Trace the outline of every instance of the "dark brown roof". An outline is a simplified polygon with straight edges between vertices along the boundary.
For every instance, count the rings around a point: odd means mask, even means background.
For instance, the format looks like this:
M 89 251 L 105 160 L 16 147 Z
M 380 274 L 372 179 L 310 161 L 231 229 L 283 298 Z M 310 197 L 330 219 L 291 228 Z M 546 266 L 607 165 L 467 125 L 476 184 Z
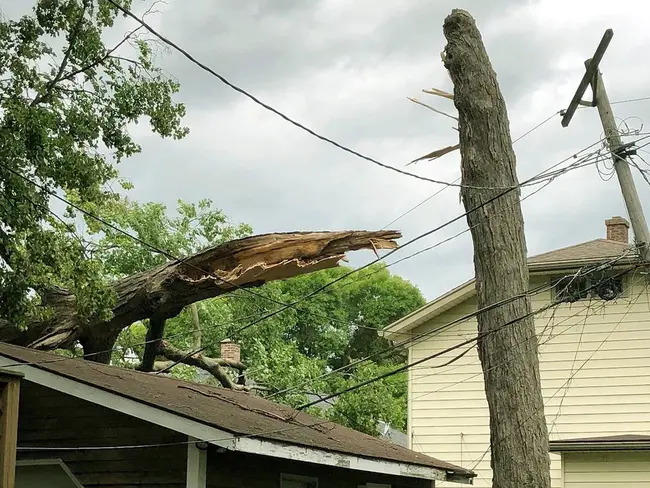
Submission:
M 28 363 L 35 367 L 136 401 L 238 435 L 251 436 L 369 458 L 373 458 L 429 467 L 453 472 L 459 475 L 474 476 L 470 471 L 333 423 L 324 424 L 322 420 L 251 394 L 223 389 L 81 360 L 65 358 L 41 351 L 0 343 L 0 354 L 17 362 Z
M 645 451 L 650 449 L 650 435 L 644 434 L 624 434 L 620 435 L 556 440 L 549 442 L 550 450 L 552 452 L 587 451 L 604 451 L 627 450 L 641 450 Z
M 620 256 L 627 250 L 633 251 L 634 247 L 628 244 L 622 242 L 605 239 L 597 239 L 533 256 L 527 259 L 529 266 L 542 268 L 546 265 L 551 264 L 565 263 L 569 264 L 574 263 L 580 263 L 605 259 L 609 259 Z M 634 255 L 631 251 L 630 256 Z

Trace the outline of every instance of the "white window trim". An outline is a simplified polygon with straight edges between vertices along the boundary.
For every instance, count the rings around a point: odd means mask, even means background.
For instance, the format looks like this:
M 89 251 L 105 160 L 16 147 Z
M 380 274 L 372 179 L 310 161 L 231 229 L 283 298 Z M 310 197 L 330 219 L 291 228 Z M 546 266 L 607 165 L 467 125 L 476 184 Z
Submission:
M 58 465 L 64 472 L 72 482 L 77 488 L 84 488 L 83 486 L 74 475 L 67 466 L 61 459 L 56 459 L 51 458 L 47 459 L 16 460 L 16 466 L 54 466 Z

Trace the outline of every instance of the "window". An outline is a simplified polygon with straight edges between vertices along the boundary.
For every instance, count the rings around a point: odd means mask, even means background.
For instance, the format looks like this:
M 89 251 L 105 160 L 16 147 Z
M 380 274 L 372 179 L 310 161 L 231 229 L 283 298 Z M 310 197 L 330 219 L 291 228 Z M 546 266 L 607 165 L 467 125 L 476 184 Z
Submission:
M 280 488 L 318 488 L 318 479 L 316 478 L 290 474 L 281 474 L 281 479 Z
M 16 471 L 15 488 L 41 488 L 45 487 L 58 488 L 84 488 L 72 474 L 64 463 L 58 459 L 45 459 L 43 460 L 27 460 L 17 461 L 16 466 Z
M 580 300 L 588 299 L 609 301 L 624 296 L 625 289 L 623 276 L 617 276 L 617 273 L 606 273 L 600 272 L 577 277 L 573 275 L 556 277 L 552 280 L 556 283 L 554 287 L 555 300 L 571 303 Z

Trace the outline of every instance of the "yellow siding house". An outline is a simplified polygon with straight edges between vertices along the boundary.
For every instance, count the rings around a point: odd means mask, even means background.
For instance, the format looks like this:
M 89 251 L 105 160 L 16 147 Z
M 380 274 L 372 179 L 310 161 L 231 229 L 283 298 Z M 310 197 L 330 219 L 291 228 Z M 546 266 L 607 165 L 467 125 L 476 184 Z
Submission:
M 644 267 L 623 274 L 637 258 L 628 238 L 629 223 L 620 216 L 606 221 L 606 237 L 529 258 L 530 282 L 533 311 L 571 295 L 571 300 L 536 315 L 536 323 L 545 410 L 551 443 L 551 475 L 553 488 L 650 488 L 650 280 Z M 446 366 L 462 349 L 453 351 L 410 368 L 408 380 L 408 426 L 409 448 L 426 454 L 435 455 L 476 472 L 475 487 L 491 487 L 489 418 L 480 363 L 474 346 L 468 354 Z M 415 362 L 476 336 L 477 324 L 475 318 L 463 319 L 477 310 L 474 282 L 470 280 L 389 326 L 385 331 L 386 337 L 396 342 L 409 340 L 409 362 Z M 604 273 L 610 273 L 609 287 L 594 287 L 590 273 L 581 279 L 557 280 L 603 263 L 611 265 L 594 273 L 599 284 Z M 508 357 L 500 366 L 507 367 Z

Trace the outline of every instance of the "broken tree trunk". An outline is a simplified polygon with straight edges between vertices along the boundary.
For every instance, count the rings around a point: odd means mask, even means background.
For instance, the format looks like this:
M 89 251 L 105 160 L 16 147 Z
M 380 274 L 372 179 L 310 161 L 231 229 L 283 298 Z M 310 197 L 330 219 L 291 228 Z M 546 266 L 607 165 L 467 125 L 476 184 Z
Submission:
M 454 85 L 454 102 L 458 110 L 462 174 L 461 196 L 466 209 L 469 213 L 467 218 L 473 240 L 476 286 L 479 309 L 518 295 L 525 297 L 479 314 L 477 318 L 479 331 L 478 352 L 484 374 L 484 382 L 490 415 L 492 484 L 495 488 L 550 488 L 550 464 L 548 450 L 548 435 L 541 389 L 536 335 L 530 300 L 526 294 L 529 284 L 524 229 L 518 188 L 489 203 L 485 203 L 511 187 L 518 185 L 515 154 L 513 150 L 506 107 L 479 31 L 471 15 L 456 8 L 444 21 L 444 34 L 447 40 L 444 61 Z M 501 326 L 520 318 L 516 323 L 506 327 Z M 489 191 L 475 187 L 490 187 Z
M 363 249 L 392 249 L 398 246 L 394 240 L 402 237 L 398 231 L 342 231 L 338 232 L 302 232 L 267 234 L 237 240 L 213 247 L 179 261 L 169 262 L 156 268 L 117 280 L 113 285 L 117 299 L 113 308 L 113 317 L 106 322 L 90 323 L 80 320 L 76 312 L 75 296 L 60 288 L 46 300 L 53 310 L 53 316 L 46 321 L 31 324 L 24 330 L 0 321 L 0 341 L 46 350 L 69 347 L 77 341 L 81 342 L 88 359 L 108 363 L 111 349 L 120 331 L 135 322 L 153 317 L 164 320 L 178 315 L 187 305 L 233 291 L 238 287 L 255 287 L 271 281 L 284 279 L 336 266 L 344 258 L 346 252 Z

